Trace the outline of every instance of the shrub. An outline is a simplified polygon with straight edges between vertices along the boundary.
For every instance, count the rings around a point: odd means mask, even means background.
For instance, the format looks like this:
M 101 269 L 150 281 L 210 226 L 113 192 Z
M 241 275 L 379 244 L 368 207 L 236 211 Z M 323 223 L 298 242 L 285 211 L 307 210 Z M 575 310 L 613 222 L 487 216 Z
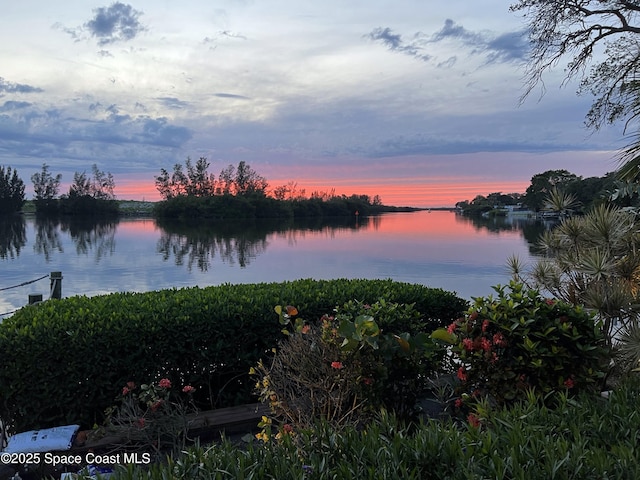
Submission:
M 295 429 L 308 428 L 317 419 L 323 419 L 337 429 L 347 425 L 362 426 L 382 407 L 407 418 L 412 416 L 420 394 L 425 390 L 427 379 L 437 368 L 438 348 L 425 332 L 418 331 L 420 315 L 412 305 L 402 305 L 382 300 L 371 305 L 348 302 L 344 308 L 338 308 L 335 316 L 324 315 L 319 322 L 308 322 L 291 316 L 298 313 L 294 307 L 275 307 L 287 329 L 283 331 L 288 337 L 279 343 L 268 366 L 261 360 L 252 372 L 257 376 L 256 390 L 262 401 L 269 403 L 275 418 Z M 413 334 L 399 330 L 410 326 Z
M 568 479 L 640 478 L 640 460 L 637 446 L 640 417 L 638 413 L 638 385 L 627 385 L 612 394 L 609 400 L 589 395 L 579 395 L 570 400 L 565 392 L 551 394 L 553 402 L 544 402 L 532 395 L 512 408 L 494 410 L 489 422 L 481 429 L 470 427 L 461 428 L 453 423 L 430 420 L 418 425 L 408 426 L 389 415 L 381 416 L 362 430 L 346 426 L 338 432 L 324 422 L 316 422 L 312 428 L 298 432 L 294 437 L 283 435 L 281 441 L 265 443 L 251 442 L 242 448 L 228 440 L 206 447 L 196 446 L 187 449 L 183 455 L 150 467 L 130 465 L 120 471 L 119 479 L 234 479 L 238 478 L 319 479 L 444 479 L 448 480 L 511 479 L 531 480 Z M 557 408 L 549 408 L 547 403 L 553 403 Z
M 191 416 L 198 412 L 191 399 L 195 388 L 189 385 L 177 389 L 166 377 L 155 383 L 137 385 L 131 381 L 126 384 L 117 398 L 118 404 L 108 409 L 105 426 L 99 429 L 100 433 L 115 434 L 122 438 L 123 444 L 118 446 L 121 448 L 154 453 L 157 459 L 169 452 L 176 454 L 185 449 Z
M 531 388 L 543 396 L 553 391 L 566 390 L 576 391 L 594 389 L 604 376 L 607 355 L 600 327 L 583 308 L 541 297 L 538 291 L 526 288 L 521 284 L 511 282 L 507 293 L 505 287 L 495 287 L 498 297 L 478 298 L 465 316 L 455 321 L 445 330 L 438 330 L 433 336 L 447 340 L 453 344 L 452 352 L 456 361 L 458 378 L 461 383 L 460 392 L 464 396 L 487 396 L 500 405 L 523 399 Z
M 193 399 L 202 410 L 253 402 L 252 383 L 248 375 L 249 368 L 275 346 L 281 335 L 273 313 L 273 305 L 296 302 L 301 314 L 308 318 L 315 318 L 352 299 L 373 303 L 382 297 L 390 302 L 413 303 L 422 316 L 438 326 L 447 325 L 466 309 L 466 302 L 451 292 L 388 280 L 300 280 L 292 282 L 234 285 L 137 293 L 119 293 L 88 298 L 81 296 L 49 301 L 23 308 L 0 324 L 0 415 L 14 432 L 77 422 L 86 428 L 103 421 L 103 411 L 112 404 L 114 388 L 129 381 L 139 384 L 157 376 L 168 378 L 176 384 L 187 383 L 197 388 Z

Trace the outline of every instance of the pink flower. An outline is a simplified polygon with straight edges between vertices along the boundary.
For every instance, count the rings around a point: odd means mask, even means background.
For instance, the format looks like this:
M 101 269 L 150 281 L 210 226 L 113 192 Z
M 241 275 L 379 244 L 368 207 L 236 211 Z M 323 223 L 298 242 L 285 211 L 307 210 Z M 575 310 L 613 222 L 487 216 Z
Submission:
M 190 385 L 187 385 L 183 387 L 182 392 L 187 394 L 191 393 L 195 391 L 195 389 L 194 387 Z
M 162 388 L 168 389 L 171 388 L 171 382 L 169 379 L 165 378 L 164 378 L 159 381 L 158 385 Z
M 556 303 L 555 300 L 551 299 L 545 299 L 545 303 L 550 306 L 552 306 Z
M 566 381 L 565 379 L 564 385 L 567 389 L 571 389 L 574 388 L 575 384 L 572 378 L 570 376 Z
M 135 389 L 136 387 L 135 383 L 133 381 L 129 381 L 126 386 L 131 390 Z
M 449 334 L 453 334 L 455 331 L 457 326 L 455 321 L 447 327 L 447 331 Z
M 460 381 L 464 381 L 463 382 L 467 380 L 467 374 L 464 368 L 465 367 L 460 367 L 457 372 L 457 377 Z
M 310 325 L 307 324 L 302 327 L 301 332 L 303 334 L 307 334 L 310 330 L 311 329 Z
M 331 367 L 338 370 L 344 368 L 343 364 L 342 363 L 338 361 L 335 361 L 331 363 Z
M 161 407 L 164 402 L 163 400 L 158 400 L 151 405 L 151 410 L 155 412 L 156 411 Z
M 129 394 L 131 390 L 126 386 L 124 387 L 123 387 L 122 391 L 122 395 L 125 396 Z
M 490 323 L 489 320 L 485 319 L 482 324 L 482 332 L 485 333 Z
M 454 402 L 456 408 L 461 408 L 463 404 L 463 402 L 461 398 L 459 398 L 455 400 L 455 404 Z
M 491 343 L 487 338 L 483 337 L 482 337 L 480 341 L 480 345 L 483 351 L 488 352 L 491 350 Z
M 474 414 L 472 413 L 468 415 L 467 419 L 469 423 L 472 427 L 476 428 L 480 427 L 480 425 L 481 423 L 479 418 Z

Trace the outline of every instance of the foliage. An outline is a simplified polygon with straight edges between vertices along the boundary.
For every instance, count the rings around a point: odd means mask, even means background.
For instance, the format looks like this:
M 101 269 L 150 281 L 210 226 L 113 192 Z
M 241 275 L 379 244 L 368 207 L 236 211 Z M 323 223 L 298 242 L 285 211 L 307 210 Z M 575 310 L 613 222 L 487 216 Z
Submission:
M 58 174 L 54 177 L 49 171 L 49 166 L 43 163 L 41 172 L 33 174 L 31 178 L 34 188 L 34 199 L 37 213 L 48 213 L 57 212 L 58 206 L 56 199 L 59 193 L 61 179 L 62 175 Z
M 574 305 L 583 305 L 597 314 L 610 345 L 615 337 L 615 329 L 636 321 L 638 292 L 640 285 L 640 243 L 634 214 L 613 206 L 602 205 L 590 210 L 585 216 L 566 218 L 554 229 L 545 233 L 539 241 L 539 249 L 545 256 L 528 271 L 515 259 L 511 259 L 511 267 L 515 278 L 529 283 L 532 287 L 546 290 L 556 297 Z
M 60 213 L 68 215 L 94 215 L 99 214 L 118 215 L 118 205 L 114 193 L 115 184 L 112 174 L 100 171 L 95 164 L 92 167 L 92 175 L 90 178 L 84 171 L 83 173 L 75 172 L 74 177 L 74 181 L 70 187 L 68 195 L 63 195 L 60 199 Z
M 17 174 L 17 170 L 11 168 L 10 166 L 6 167 L 0 165 L 0 214 L 8 214 L 15 213 L 20 211 L 25 201 L 24 189 L 25 189 L 24 183 Z
M 617 478 L 633 479 L 640 476 L 640 459 L 637 446 L 637 433 L 640 429 L 638 406 L 639 390 L 635 383 L 617 390 L 606 400 L 598 397 L 582 395 L 570 400 L 563 392 L 555 394 L 545 402 L 532 396 L 508 409 L 493 409 L 481 428 L 463 427 L 450 423 L 429 420 L 409 427 L 389 415 L 382 415 L 363 430 L 348 427 L 337 432 L 325 423 L 318 422 L 310 429 L 297 432 L 295 437 L 285 435 L 280 442 L 251 442 L 243 449 L 227 439 L 216 445 L 190 447 L 181 455 L 150 467 L 129 465 L 120 469 L 116 478 L 125 480 L 200 479 L 276 478 L 281 479 L 420 479 L 473 480 L 481 478 L 525 480 Z
M 157 458 L 168 453 L 177 454 L 186 447 L 191 416 L 198 412 L 192 400 L 193 387 L 189 385 L 182 386 L 181 392 L 176 392 L 169 379 L 164 378 L 155 383 L 143 384 L 138 387 L 134 382 L 128 381 L 116 399 L 119 404 L 109 408 L 106 413 L 105 427 L 99 428 L 100 432 L 108 435 L 113 434 L 123 438 L 124 444 L 119 445 L 120 448 L 154 453 Z
M 466 302 L 451 292 L 388 280 L 300 280 L 293 282 L 234 285 L 137 293 L 117 293 L 89 298 L 81 296 L 48 301 L 38 305 L 26 306 L 0 324 L 0 413 L 14 431 L 78 422 L 86 426 L 102 422 L 102 412 L 111 404 L 113 387 L 133 380 L 138 384 L 157 375 L 168 378 L 176 384 L 187 383 L 197 388 L 193 398 L 197 406 L 204 409 L 250 403 L 253 384 L 248 375 L 249 369 L 275 345 L 281 334 L 271 315 L 273 305 L 296 302 L 301 315 L 307 318 L 319 318 L 326 312 L 352 299 L 373 304 L 382 297 L 388 302 L 413 303 L 422 316 L 439 325 L 447 325 L 466 308 Z
M 536 211 L 544 208 L 549 196 L 555 190 L 567 191 L 570 185 L 581 180 L 578 176 L 565 170 L 550 170 L 533 176 L 530 185 L 525 192 L 524 201 L 529 208 Z
M 288 338 L 280 342 L 268 366 L 261 360 L 251 372 L 257 376 L 256 390 L 262 401 L 270 405 L 275 418 L 297 429 L 309 427 L 315 419 L 322 418 L 338 429 L 348 425 L 365 425 L 375 412 L 384 407 L 406 418 L 414 415 L 418 396 L 424 392 L 426 380 L 437 368 L 438 348 L 424 331 L 413 334 L 401 330 L 404 325 L 415 328 L 421 315 L 410 305 L 402 305 L 381 300 L 372 305 L 349 302 L 345 308 L 338 308 L 335 316 L 324 315 L 319 322 L 308 323 L 300 318 L 292 318 L 298 313 L 294 307 L 276 307 Z
M 507 292 L 505 287 L 494 287 L 498 297 L 477 298 L 465 316 L 455 321 L 445 330 L 435 331 L 434 336 L 451 343 L 460 382 L 461 401 L 457 402 L 459 407 L 468 399 L 488 397 L 499 405 L 509 404 L 525 398 L 530 389 L 543 396 L 551 392 L 566 389 L 574 391 L 595 389 L 604 376 L 604 367 L 608 364 L 607 351 L 603 348 L 602 333 L 592 317 L 582 308 L 558 301 L 541 298 L 539 292 L 512 281 Z
M 208 173 L 209 162 L 206 157 L 200 157 L 193 166 L 190 157 L 185 162 L 186 170 L 185 174 L 182 164 L 175 164 L 171 176 L 165 168 L 161 169 L 161 174 L 155 177 L 156 187 L 164 200 L 169 200 L 180 196 L 209 197 L 216 195 L 250 195 L 255 194 L 264 195 L 268 186 L 267 180 L 261 176 L 244 161 L 240 161 L 237 167 L 230 165 L 221 171 L 217 181 L 215 175 Z
M 495 192 L 485 196 L 481 195 L 477 195 L 471 202 L 467 201 L 461 201 L 456 203 L 456 207 L 462 209 L 466 215 L 473 216 L 479 216 L 498 207 L 503 207 L 506 205 L 514 205 L 520 202 L 522 195 L 517 193 L 507 194 L 503 194 L 500 192 Z

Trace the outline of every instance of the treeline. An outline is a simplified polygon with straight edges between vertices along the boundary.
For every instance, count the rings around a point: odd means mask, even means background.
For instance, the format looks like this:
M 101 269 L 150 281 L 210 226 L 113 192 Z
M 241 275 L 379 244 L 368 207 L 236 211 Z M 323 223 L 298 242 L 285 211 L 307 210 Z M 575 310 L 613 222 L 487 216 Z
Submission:
M 200 157 L 194 164 L 188 157 L 184 165 L 176 163 L 171 174 L 164 168 L 155 178 L 156 188 L 164 199 L 155 205 L 154 212 L 157 217 L 164 218 L 196 219 L 201 218 L 299 218 L 317 216 L 341 216 L 366 215 L 392 209 L 383 205 L 380 197 L 376 196 L 372 199 L 366 195 L 336 195 L 335 193 L 313 192 L 308 199 L 305 191 L 297 188 L 295 182 L 276 187 L 272 191 L 268 191 L 268 182 L 245 162 L 241 160 L 236 167 L 230 165 L 223 169 L 217 177 L 207 171 L 210 165 L 206 157 Z
M 160 218 L 194 219 L 203 218 L 296 218 L 320 216 L 341 216 L 368 215 L 386 211 L 412 210 L 408 208 L 384 206 L 380 196 L 354 195 L 338 195 L 334 192 L 312 192 L 309 196 L 292 181 L 270 189 L 268 181 L 244 161 L 223 168 L 217 176 L 209 172 L 210 163 L 205 157 L 201 157 L 193 163 L 189 157 L 184 164 L 176 163 L 171 173 L 163 167 L 155 178 L 155 185 L 163 200 L 154 205 L 154 215 Z M 61 174 L 52 174 L 47 164 L 43 164 L 41 171 L 31 176 L 34 189 L 34 203 L 37 214 L 117 215 L 120 211 L 115 196 L 115 182 L 111 173 L 100 171 L 94 164 L 90 173 L 76 172 L 68 192 L 60 195 Z M 0 167 L 0 213 L 15 213 L 20 211 L 25 203 L 24 184 L 14 169 Z
M 52 215 L 63 214 L 100 215 L 118 215 L 118 206 L 114 193 L 115 184 L 112 174 L 100 171 L 94 163 L 90 176 L 85 172 L 75 172 L 73 182 L 66 194 L 59 195 L 62 174 L 53 175 L 46 164 L 43 164 L 41 171 L 31 176 L 34 188 L 34 202 L 37 213 Z M 25 202 L 25 186 L 23 181 L 18 175 L 16 169 L 0 167 L 0 213 L 7 214 L 20 212 Z
M 534 175 L 529 186 L 524 193 L 510 193 L 494 192 L 485 196 L 479 195 L 472 200 L 465 200 L 456 203 L 456 207 L 461 210 L 465 215 L 476 216 L 510 205 L 519 205 L 535 212 L 569 210 L 578 213 L 586 211 L 596 205 L 606 202 L 612 202 L 620 206 L 629 206 L 638 202 L 637 196 L 617 196 L 613 193 L 619 190 L 620 184 L 616 179 L 614 173 L 608 173 L 602 177 L 590 177 L 584 178 L 566 170 L 549 170 L 542 173 Z

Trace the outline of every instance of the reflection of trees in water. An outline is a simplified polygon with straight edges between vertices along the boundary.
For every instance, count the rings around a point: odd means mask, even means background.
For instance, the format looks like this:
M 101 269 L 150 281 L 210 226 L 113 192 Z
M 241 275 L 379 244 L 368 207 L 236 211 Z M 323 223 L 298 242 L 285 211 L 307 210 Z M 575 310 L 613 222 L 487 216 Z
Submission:
M 362 228 L 367 228 L 372 224 L 374 229 L 378 229 L 380 222 L 380 217 L 374 216 L 372 217 L 357 218 L 351 217 L 315 218 L 292 221 L 286 224 L 285 228 L 272 231 L 280 238 L 286 239 L 289 245 L 294 245 L 300 239 L 304 239 L 309 232 L 316 236 L 319 233 L 330 238 L 334 238 L 338 232 L 343 231 L 356 230 Z
M 52 254 L 55 251 L 62 253 L 63 249 L 62 242 L 59 235 L 58 226 L 58 220 L 49 218 L 45 218 L 41 216 L 36 216 L 35 225 L 36 230 L 35 235 L 34 250 L 36 253 L 44 256 L 46 261 L 49 262 Z
M 455 216 L 459 222 L 470 224 L 478 231 L 485 230 L 496 234 L 507 231 L 521 233 L 527 242 L 530 253 L 535 255 L 537 251 L 536 245 L 543 232 L 550 229 L 555 225 L 553 222 L 526 218 L 497 216 L 488 218 L 480 217 L 469 217 L 458 214 Z
M 24 218 L 20 215 L 9 215 L 0 217 L 0 258 L 4 259 L 9 258 L 13 259 L 19 256 L 21 250 L 26 244 L 26 227 Z
M 60 228 L 62 232 L 67 232 L 75 244 L 77 254 L 87 254 L 91 251 L 94 251 L 96 262 L 108 254 L 111 255 L 115 252 L 115 234 L 118 221 L 110 219 L 91 218 L 79 217 L 62 217 L 60 220 Z
M 342 229 L 355 229 L 367 224 L 369 219 L 340 218 L 330 219 L 313 218 L 295 221 L 288 219 L 221 221 L 222 222 L 209 221 L 202 223 L 158 220 L 157 225 L 163 230 L 157 244 L 157 252 L 162 254 L 164 261 L 174 256 L 176 265 L 186 265 L 190 272 L 194 267 L 206 272 L 212 265 L 217 254 L 223 263 L 244 267 L 260 254 L 266 251 L 268 245 L 267 236 L 274 233 L 294 244 L 298 237 L 304 237 L 307 232 L 325 232 L 329 236 L 335 235 L 336 231 Z
M 174 256 L 176 265 L 186 265 L 190 272 L 195 265 L 200 271 L 208 271 L 217 254 L 222 262 L 233 265 L 237 264 L 241 267 L 247 266 L 253 258 L 265 251 L 268 243 L 266 239 L 266 231 L 258 227 L 255 222 L 228 222 L 197 224 L 191 222 L 157 221 L 162 230 L 161 236 L 157 244 L 157 252 L 162 254 L 165 261 Z

